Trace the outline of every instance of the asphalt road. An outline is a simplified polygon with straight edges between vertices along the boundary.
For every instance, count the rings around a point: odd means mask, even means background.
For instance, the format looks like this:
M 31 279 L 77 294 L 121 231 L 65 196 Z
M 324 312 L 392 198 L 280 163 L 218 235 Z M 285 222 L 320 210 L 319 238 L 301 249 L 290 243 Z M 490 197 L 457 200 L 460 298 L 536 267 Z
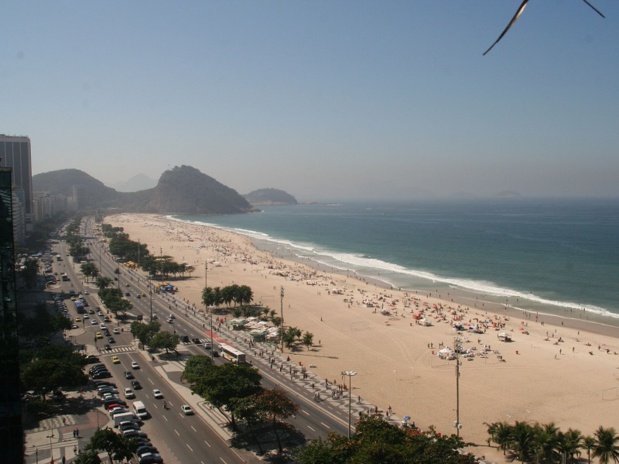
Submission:
M 143 386 L 143 390 L 136 391 L 136 399 L 144 402 L 152 417 L 145 421 L 143 428 L 168 462 L 192 462 L 201 463 L 220 462 L 229 463 L 258 461 L 253 456 L 244 451 L 237 453 L 198 415 L 186 416 L 179 410 L 184 401 L 174 387 L 160 377 L 159 373 L 134 350 L 133 339 L 128 329 L 128 324 L 118 324 L 114 319 L 105 325 L 111 330 L 115 327 L 124 327 L 124 332 L 114 335 L 117 343 L 111 344 L 112 352 L 101 352 L 102 360 L 110 369 L 121 394 L 125 386 L 130 386 L 130 381 L 124 378 L 124 370 L 131 370 Z M 316 401 L 309 380 L 304 382 L 296 376 L 293 380 L 286 369 L 278 370 L 278 365 L 284 361 L 279 358 L 272 366 L 268 361 L 268 355 L 254 356 L 243 337 L 221 330 L 213 333 L 214 346 L 221 341 L 226 341 L 247 353 L 248 359 L 263 374 L 263 385 L 268 388 L 280 388 L 299 404 L 299 412 L 296 417 L 288 421 L 308 439 L 324 437 L 331 432 L 346 435 L 348 427 L 347 397 L 340 401 Z M 90 240 L 91 256 L 103 275 L 118 279 L 115 283 L 133 304 L 132 314 L 142 314 L 146 322 L 153 313 L 162 325 L 162 329 L 205 341 L 211 339 L 210 321 L 197 318 L 190 309 L 172 295 L 151 293 L 148 281 L 136 272 L 128 270 L 114 261 L 106 248 L 94 240 Z M 57 272 L 68 272 L 72 282 L 59 282 L 66 291 L 73 288 L 79 293 L 81 289 L 77 277 L 67 257 Z M 93 344 L 95 332 L 102 330 L 86 320 L 81 323 L 85 329 L 84 334 L 78 337 L 77 343 Z M 196 344 L 188 344 L 183 348 L 193 354 L 207 355 L 211 352 Z M 162 391 L 169 406 L 168 410 L 163 410 L 163 400 L 156 400 L 152 394 L 153 387 Z M 98 303 L 91 295 L 86 297 L 91 309 L 97 310 Z M 59 247 L 63 258 L 66 254 L 66 244 L 60 241 Z M 137 361 L 141 368 L 135 371 L 130 367 L 133 360 Z M 112 364 L 111 356 L 118 356 L 122 364 Z M 172 323 L 167 322 L 170 312 L 176 316 Z M 97 346 L 102 347 L 108 341 L 98 340 Z M 68 305 L 71 314 L 75 314 L 75 309 Z M 137 299 L 137 294 L 146 296 Z M 113 272 L 119 268 L 119 275 Z M 101 322 L 101 316 L 94 316 Z M 225 362 L 219 358 L 215 362 Z

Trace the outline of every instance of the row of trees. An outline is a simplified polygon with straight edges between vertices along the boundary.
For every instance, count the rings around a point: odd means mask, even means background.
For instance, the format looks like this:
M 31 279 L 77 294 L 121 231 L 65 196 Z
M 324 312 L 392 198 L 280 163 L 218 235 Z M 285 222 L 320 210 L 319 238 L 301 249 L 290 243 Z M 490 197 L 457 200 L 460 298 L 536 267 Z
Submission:
M 228 363 L 219 366 L 213 363 L 211 358 L 207 356 L 191 356 L 187 361 L 182 377 L 190 383 L 192 392 L 199 395 L 214 406 L 227 417 L 233 430 L 238 430 L 237 420 L 242 420 L 247 426 L 262 453 L 262 445 L 257 432 L 257 426 L 266 423 L 270 424 L 275 435 L 279 452 L 283 451 L 279 430 L 282 421 L 295 415 L 298 410 L 298 405 L 288 398 L 282 390 L 263 388 L 260 384 L 262 378 L 257 369 L 247 365 L 239 365 Z
M 249 286 L 245 285 L 238 285 L 234 284 L 223 288 L 217 287 L 213 288 L 209 287 L 204 287 L 202 294 L 202 303 L 207 307 L 215 306 L 216 307 L 224 304 L 228 306 L 232 303 L 236 305 L 245 305 L 250 304 L 253 300 L 253 292 Z
M 153 256 L 148 249 L 147 245 L 130 240 L 129 235 L 125 233 L 123 227 L 113 227 L 109 224 L 102 224 L 102 231 L 109 240 L 109 249 L 111 254 L 127 261 L 131 261 L 136 263 L 151 276 L 166 279 L 172 276 L 175 278 L 182 277 L 194 271 L 194 267 L 184 263 L 177 263 L 169 256 Z
M 179 335 L 165 331 L 161 331 L 161 326 L 159 322 L 153 321 L 146 323 L 136 321 L 131 324 L 130 329 L 132 335 L 140 341 L 142 345 L 147 346 L 151 349 L 156 350 L 164 349 L 167 353 L 172 350 L 175 350 L 180 340 Z
M 358 422 L 353 435 L 349 438 L 332 433 L 325 440 L 319 439 L 313 440 L 305 447 L 299 450 L 296 457 L 301 464 L 319 464 L 326 463 L 335 464 L 358 463 L 431 464 L 439 463 L 444 464 L 472 464 L 477 462 L 476 457 L 468 453 L 461 452 L 462 448 L 469 445 L 456 435 L 444 436 L 432 429 L 425 432 L 413 427 L 401 428 L 386 422 L 383 418 L 376 415 L 363 415 Z
M 65 229 L 66 233 L 66 241 L 69 246 L 69 254 L 75 259 L 79 261 L 85 258 L 90 253 L 90 249 L 84 245 L 83 240 L 80 234 L 81 218 L 77 217 L 67 225 Z
M 591 463 L 591 457 L 598 457 L 600 464 L 619 463 L 619 436 L 614 428 L 605 428 L 601 426 L 596 430 L 593 436 L 584 436 L 579 430 L 569 429 L 565 432 L 561 431 L 554 423 L 545 424 L 521 422 L 517 421 L 513 425 L 503 422 L 488 423 L 489 444 L 493 442 L 504 454 L 509 455 L 510 459 L 522 462 L 533 462 L 574 464 L 579 462 L 582 451 L 586 451 L 588 462 Z

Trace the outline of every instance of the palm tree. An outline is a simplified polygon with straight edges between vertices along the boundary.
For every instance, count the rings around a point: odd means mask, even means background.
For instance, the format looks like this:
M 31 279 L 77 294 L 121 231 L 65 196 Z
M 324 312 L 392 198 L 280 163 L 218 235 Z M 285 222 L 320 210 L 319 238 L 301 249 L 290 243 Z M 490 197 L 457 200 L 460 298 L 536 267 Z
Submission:
M 593 449 L 594 449 L 596 445 L 596 441 L 594 437 L 593 437 L 589 435 L 583 438 L 583 448 L 587 450 L 588 460 L 588 464 L 591 464 L 591 453 Z
M 594 456 L 599 458 L 601 464 L 609 464 L 611 460 L 615 463 L 619 463 L 619 437 L 613 427 L 605 428 L 600 426 L 594 433 L 596 440 L 596 445 L 594 449 Z
M 583 436 L 579 430 L 569 429 L 564 433 L 559 432 L 559 439 L 558 450 L 564 459 L 566 464 L 575 464 L 578 462 L 578 458 L 581 454 L 580 450 L 583 444 Z
M 511 440 L 511 447 L 517 459 L 522 462 L 530 461 L 533 454 L 536 438 L 535 428 L 525 422 L 516 421 L 516 422 L 512 429 Z
M 507 422 L 496 422 L 491 424 L 485 424 L 488 428 L 488 433 L 490 436 L 488 443 L 493 442 L 497 444 L 497 448 L 505 453 L 509 449 L 510 445 L 511 438 L 512 428 Z
M 543 462 L 557 462 L 561 459 L 558 450 L 560 444 L 559 441 L 559 428 L 552 422 L 548 424 L 540 425 L 535 425 L 535 457 Z

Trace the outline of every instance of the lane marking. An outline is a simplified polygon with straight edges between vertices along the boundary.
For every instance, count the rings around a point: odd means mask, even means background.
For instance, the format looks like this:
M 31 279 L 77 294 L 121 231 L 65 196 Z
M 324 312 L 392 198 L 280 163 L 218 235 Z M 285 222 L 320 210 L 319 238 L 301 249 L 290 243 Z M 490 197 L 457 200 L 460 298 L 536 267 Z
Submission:
M 205 439 L 204 442 L 207 446 L 212 447 Z
M 302 410 L 300 411 L 308 416 L 312 415 L 308 412 L 304 410 Z
M 312 427 L 308 425 L 307 427 L 314 432 L 316 431 L 316 430 L 312 428 Z
M 320 424 L 329 429 L 331 428 L 326 424 L 324 422 L 320 422 Z
M 167 421 L 168 421 L 167 417 L 164 415 L 163 414 L 163 418 Z
M 180 433 L 175 429 L 174 428 L 175 433 L 179 436 L 180 436 Z
M 197 431 L 192 425 L 191 428 L 194 432 L 198 432 Z
M 191 445 L 187 444 L 186 445 L 190 450 L 190 451 L 194 452 L 194 450 L 189 446 Z

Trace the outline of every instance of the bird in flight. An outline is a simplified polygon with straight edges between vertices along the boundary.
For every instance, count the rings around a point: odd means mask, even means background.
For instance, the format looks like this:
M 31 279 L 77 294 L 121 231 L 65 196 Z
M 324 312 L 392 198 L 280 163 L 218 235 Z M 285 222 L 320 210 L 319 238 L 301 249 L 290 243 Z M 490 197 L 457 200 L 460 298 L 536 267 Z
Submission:
M 510 21 L 507 26 L 502 32 L 497 39 L 483 54 L 484 56 L 499 42 L 518 19 L 525 9 L 527 5 L 529 0 L 523 0 L 521 4 L 515 14 Z M 587 0 L 582 0 L 591 8 L 603 18 L 606 17 Z

